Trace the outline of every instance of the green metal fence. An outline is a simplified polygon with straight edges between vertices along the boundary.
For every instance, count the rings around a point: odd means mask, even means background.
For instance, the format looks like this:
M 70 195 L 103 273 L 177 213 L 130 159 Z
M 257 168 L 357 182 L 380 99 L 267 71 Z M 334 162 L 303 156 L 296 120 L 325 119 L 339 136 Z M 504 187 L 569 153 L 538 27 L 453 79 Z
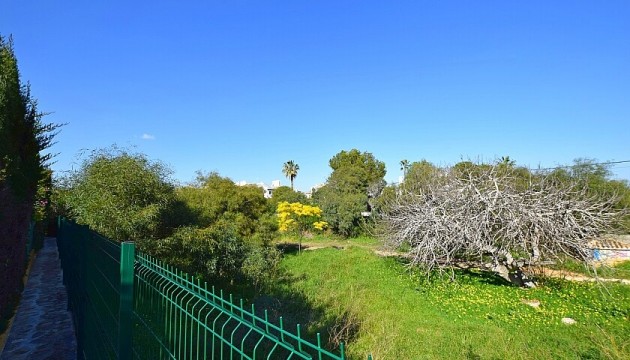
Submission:
M 65 282 L 69 295 L 69 307 L 72 312 L 77 334 L 79 357 L 87 359 L 294 359 L 340 360 L 345 359 L 343 343 L 338 354 L 324 350 L 318 333 L 315 344 L 303 339 L 300 325 L 293 332 L 285 328 L 281 316 L 277 325 L 270 321 L 266 310 L 260 311 L 252 307 L 245 307 L 242 300 L 236 302 L 231 295 L 227 295 L 145 254 L 135 251 L 133 243 L 116 243 L 80 225 L 60 218 L 59 223 L 58 241 Z

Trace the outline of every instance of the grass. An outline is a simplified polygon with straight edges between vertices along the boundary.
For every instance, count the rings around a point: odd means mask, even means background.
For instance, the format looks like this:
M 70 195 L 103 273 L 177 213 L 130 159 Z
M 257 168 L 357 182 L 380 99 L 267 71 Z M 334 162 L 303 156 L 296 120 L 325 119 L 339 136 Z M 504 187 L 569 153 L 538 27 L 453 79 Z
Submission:
M 363 236 L 349 239 L 345 238 L 323 234 L 316 234 L 310 237 L 304 237 L 302 240 L 302 247 L 312 247 L 316 248 L 323 247 L 347 247 L 352 246 L 372 249 L 376 249 L 380 247 L 380 244 L 377 239 L 367 236 Z M 299 239 L 292 235 L 284 235 L 275 242 L 280 245 L 287 244 L 297 244 Z
M 598 277 L 604 278 L 625 279 L 630 279 L 630 260 L 619 262 L 613 265 L 609 265 L 603 264 L 596 267 Z M 562 261 L 551 267 L 560 270 L 564 270 L 589 276 L 594 276 L 593 270 L 584 266 L 584 264 L 572 259 L 565 259 Z
M 298 314 L 303 324 L 308 323 L 310 332 L 320 331 L 337 323 L 337 329 L 344 328 L 348 330 L 338 335 L 347 339 L 347 353 L 350 359 L 366 359 L 369 352 L 377 359 L 603 359 L 630 358 L 630 287 L 611 283 L 604 288 L 600 285 L 587 283 L 572 283 L 559 280 L 548 280 L 539 288 L 526 290 L 508 286 L 494 277 L 474 272 L 460 272 L 456 284 L 442 279 L 428 281 L 417 273 L 408 271 L 404 264 L 393 258 L 378 257 L 368 248 L 375 244 L 367 237 L 344 249 L 328 248 L 304 252 L 300 255 L 286 254 L 281 265 L 285 277 L 271 293 L 278 298 L 292 296 L 300 300 L 280 310 L 287 314 Z M 561 321 L 565 316 L 577 320 L 577 325 L 566 326 Z M 538 309 L 525 304 L 524 300 L 539 300 L 541 305 Z M 338 324 L 340 318 L 350 324 Z

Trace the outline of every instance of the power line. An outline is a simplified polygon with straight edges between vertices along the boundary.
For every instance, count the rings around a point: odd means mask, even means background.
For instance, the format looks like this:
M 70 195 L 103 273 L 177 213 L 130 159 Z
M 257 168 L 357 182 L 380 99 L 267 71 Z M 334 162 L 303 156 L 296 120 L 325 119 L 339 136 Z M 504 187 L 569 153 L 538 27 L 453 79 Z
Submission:
M 612 161 L 597 163 L 585 163 L 584 165 L 598 166 L 599 165 L 610 165 L 626 163 L 630 163 L 630 160 L 624 160 L 622 161 Z M 547 168 L 533 168 L 535 169 L 530 168 L 530 170 L 542 171 L 559 169 L 568 168 L 572 168 L 576 166 L 579 166 L 579 164 L 575 164 L 571 165 L 559 166 Z

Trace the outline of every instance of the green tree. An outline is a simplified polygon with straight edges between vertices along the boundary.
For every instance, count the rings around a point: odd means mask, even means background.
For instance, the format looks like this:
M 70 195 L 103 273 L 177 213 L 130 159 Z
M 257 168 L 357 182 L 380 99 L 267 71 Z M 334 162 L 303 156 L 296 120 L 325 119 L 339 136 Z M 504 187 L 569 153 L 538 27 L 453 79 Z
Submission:
M 501 165 L 508 167 L 512 167 L 517 163 L 508 156 L 503 156 L 499 159 L 498 164 Z
M 286 177 L 290 179 L 291 183 L 291 189 L 294 189 L 294 180 L 298 173 L 299 169 L 299 165 L 292 160 L 285 162 L 283 166 L 283 173 Z
M 169 178 L 171 171 L 161 163 L 149 160 L 145 155 L 132 153 L 115 148 L 96 150 L 83 162 L 79 170 L 72 172 L 58 182 L 60 199 L 66 212 L 78 222 L 89 226 L 94 230 L 112 239 L 121 241 L 159 238 L 164 232 L 162 219 L 173 201 L 174 188 Z
M 415 189 L 417 190 L 425 188 L 425 185 L 434 177 L 438 175 L 440 170 L 433 164 L 423 159 L 418 162 L 413 162 L 409 167 L 406 175 L 404 184 L 402 186 L 404 189 L 409 190 Z
M 59 125 L 42 123 L 42 119 L 44 115 L 37 110 L 37 102 L 31 95 L 29 85 L 21 83 L 17 60 L 11 39 L 6 39 L 0 35 L 0 275 L 0 319 L 4 316 L 10 307 L 9 304 L 18 296 L 26 262 L 25 246 L 29 221 L 33 218 L 34 206 L 38 198 L 38 193 L 45 193 L 44 189 L 38 189 L 40 184 L 44 187 L 47 174 L 47 164 L 51 156 L 40 153 L 49 147 Z
M 575 182 L 590 195 L 604 201 L 611 199 L 615 199 L 614 205 L 615 209 L 623 211 L 626 213 L 618 225 L 618 230 L 628 233 L 630 233 L 630 201 L 630 186 L 626 180 L 617 180 L 611 179 L 612 174 L 609 164 L 599 162 L 595 159 L 579 158 L 574 160 L 573 166 L 558 169 L 553 172 L 556 180 L 567 182 Z
M 370 153 L 353 149 L 349 151 L 341 151 L 330 160 L 329 164 L 333 171 L 327 180 L 327 184 L 313 193 L 313 201 L 323 210 L 324 218 L 329 224 L 333 231 L 344 236 L 354 236 L 359 234 L 365 221 L 364 215 L 370 212 L 373 205 L 373 201 L 380 193 L 385 185 L 384 177 L 386 173 L 385 164 L 377 159 Z
M 410 164 L 408 160 L 405 159 L 400 161 L 401 171 L 403 171 L 403 178 L 406 178 L 407 173 L 410 167 Z
M 368 199 L 366 194 L 355 192 L 342 192 L 328 185 L 325 185 L 314 193 L 313 197 L 314 201 L 323 211 L 323 218 L 329 224 L 330 228 L 334 233 L 347 237 L 357 236 L 361 233 L 365 220 L 362 214 L 367 211 Z
M 254 185 L 238 186 L 231 180 L 213 172 L 206 175 L 199 172 L 196 183 L 176 189 L 175 207 L 168 211 L 169 226 L 178 228 L 172 235 L 158 241 L 142 243 L 145 250 L 157 257 L 203 279 L 215 281 L 227 286 L 249 281 L 257 291 L 274 278 L 280 254 L 271 244 L 271 240 L 276 236 L 278 227 L 277 219 L 268 209 L 267 199 L 264 198 L 262 189 Z
M 204 281 L 212 282 L 222 287 L 237 284 L 242 284 L 244 280 L 249 281 L 257 291 L 275 278 L 280 258 L 280 254 L 276 247 L 252 243 L 239 234 L 238 226 L 225 219 L 221 219 L 211 226 L 203 228 L 192 226 L 187 226 L 179 228 L 171 235 L 163 239 L 150 242 L 143 242 L 144 250 L 167 263 Z
M 363 153 L 356 149 L 351 149 L 353 150 L 340 152 L 330 159 L 329 164 L 333 171 L 329 177 L 328 182 L 338 182 L 337 186 L 346 188 L 347 191 L 366 191 L 370 185 L 384 183 L 383 179 L 386 173 L 385 164 L 374 157 L 372 153 L 364 152 Z
M 241 236 L 248 237 L 253 236 L 259 225 L 258 220 L 267 212 L 271 212 L 267 206 L 267 202 L 263 195 L 262 189 L 254 185 L 238 186 L 231 180 L 214 172 L 207 175 L 199 175 L 195 185 L 176 189 L 176 197 L 188 210 L 193 216 L 181 225 L 193 225 L 202 228 L 211 226 L 220 220 L 232 222 Z
M 268 207 L 270 212 L 275 212 L 279 203 L 285 201 L 291 203 L 299 202 L 304 204 L 308 203 L 308 199 L 306 197 L 302 192 L 296 191 L 287 186 L 281 186 L 273 190 L 271 199 L 268 199 Z

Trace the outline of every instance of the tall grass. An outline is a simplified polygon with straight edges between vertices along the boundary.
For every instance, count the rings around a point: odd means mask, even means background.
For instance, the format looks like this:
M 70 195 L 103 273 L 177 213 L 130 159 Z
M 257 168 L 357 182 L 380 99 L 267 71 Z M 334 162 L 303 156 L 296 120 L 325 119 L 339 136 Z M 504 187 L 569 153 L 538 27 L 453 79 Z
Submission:
M 580 359 L 630 358 L 630 349 L 627 345 L 630 332 L 630 286 L 609 284 L 604 288 L 597 284 L 571 283 L 559 280 L 549 280 L 538 288 L 529 290 L 512 287 L 496 278 L 475 272 L 459 273 L 455 283 L 439 279 L 427 280 L 394 258 L 382 258 L 361 246 L 351 246 L 345 249 L 329 248 L 305 252 L 300 255 L 286 254 L 281 264 L 285 277 L 272 292 L 281 298 L 293 293 L 309 309 L 318 309 L 320 315 L 308 317 L 311 332 L 328 326 L 331 340 L 346 338 L 349 359 L 365 359 L 370 352 L 377 359 Z M 577 324 L 569 326 L 561 323 L 563 317 L 575 318 Z M 526 304 L 527 300 L 538 300 L 541 305 L 537 309 Z M 291 313 L 300 313 L 299 304 L 292 303 Z

